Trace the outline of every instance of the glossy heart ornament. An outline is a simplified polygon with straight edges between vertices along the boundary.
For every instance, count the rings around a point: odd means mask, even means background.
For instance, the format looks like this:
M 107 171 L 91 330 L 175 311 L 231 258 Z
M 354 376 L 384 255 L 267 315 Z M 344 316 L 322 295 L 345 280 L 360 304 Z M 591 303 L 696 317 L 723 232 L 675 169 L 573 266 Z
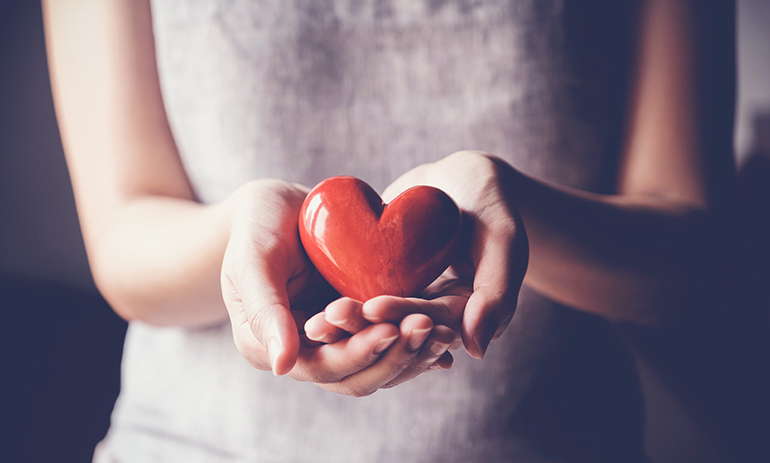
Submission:
M 364 301 L 379 295 L 413 296 L 435 280 L 451 263 L 457 245 L 461 214 L 453 200 L 441 190 L 427 186 L 417 186 L 407 190 L 386 205 L 381 198 L 368 184 L 354 177 L 338 176 L 323 181 L 313 188 L 306 198 L 300 211 L 299 230 L 302 243 L 313 264 L 330 284 L 344 296 Z

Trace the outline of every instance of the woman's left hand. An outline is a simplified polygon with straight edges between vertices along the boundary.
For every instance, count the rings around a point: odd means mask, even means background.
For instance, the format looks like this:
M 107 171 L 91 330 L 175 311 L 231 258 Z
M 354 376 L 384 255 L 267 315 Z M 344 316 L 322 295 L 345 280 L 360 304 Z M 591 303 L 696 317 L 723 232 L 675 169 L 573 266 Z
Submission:
M 512 177 L 503 161 L 483 153 L 463 151 L 451 155 L 435 163 L 421 165 L 405 173 L 385 190 L 383 198 L 387 203 L 405 190 L 415 185 L 429 185 L 443 190 L 455 200 L 463 213 L 463 230 L 457 259 L 439 278 L 416 298 L 403 298 L 392 296 L 380 296 L 364 302 L 342 299 L 311 319 L 305 327 L 309 338 L 328 342 L 359 331 L 370 323 L 396 322 L 413 313 L 427 314 L 435 324 L 451 328 L 461 335 L 466 350 L 475 358 L 483 358 L 490 341 L 504 332 L 514 312 L 520 288 L 528 265 L 529 249 L 526 234 L 514 200 Z

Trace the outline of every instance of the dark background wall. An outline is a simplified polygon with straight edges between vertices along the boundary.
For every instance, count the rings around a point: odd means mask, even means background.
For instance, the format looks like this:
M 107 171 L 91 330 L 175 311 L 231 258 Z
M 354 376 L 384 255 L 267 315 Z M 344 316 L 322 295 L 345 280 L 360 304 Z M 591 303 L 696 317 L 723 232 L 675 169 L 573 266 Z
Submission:
M 89 272 L 78 224 L 71 190 L 55 117 L 48 77 L 41 15 L 39 1 L 11 1 L 0 4 L 0 59 L 0 238 L 0 272 L 59 282 L 79 289 L 93 290 L 94 286 Z
M 103 437 L 109 422 L 109 414 L 119 389 L 119 364 L 125 325 L 96 292 L 88 267 L 55 118 L 47 69 L 40 5 L 37 1 L 0 1 L 0 311 L 0 350 L 2 357 L 2 440 L 0 460 L 10 462 L 89 462 L 95 444 Z
M 47 71 L 40 5 L 35 1 L 0 1 L 0 307 L 3 315 L 0 334 L 3 357 L 3 420 L 11 432 L 3 432 L 2 461 L 89 461 L 93 446 L 106 432 L 111 407 L 118 390 L 119 362 L 125 325 L 96 293 L 88 268 L 56 122 Z M 770 57 L 770 2 L 759 0 L 738 1 L 739 86 L 736 131 L 736 156 L 742 166 L 741 184 L 743 227 L 736 232 L 733 264 L 744 269 L 760 269 L 734 285 L 747 295 L 740 304 L 769 312 L 768 308 L 767 247 L 746 247 L 744 243 L 760 243 L 770 235 L 767 220 L 770 215 Z M 647 401 L 646 447 L 654 462 L 716 461 L 715 451 L 696 418 L 681 399 L 640 358 L 640 372 Z M 728 396 L 716 404 L 724 409 L 721 416 L 734 417 Z M 736 422 L 728 425 L 738 429 L 755 424 Z M 765 371 L 768 365 L 753 365 L 755 369 Z

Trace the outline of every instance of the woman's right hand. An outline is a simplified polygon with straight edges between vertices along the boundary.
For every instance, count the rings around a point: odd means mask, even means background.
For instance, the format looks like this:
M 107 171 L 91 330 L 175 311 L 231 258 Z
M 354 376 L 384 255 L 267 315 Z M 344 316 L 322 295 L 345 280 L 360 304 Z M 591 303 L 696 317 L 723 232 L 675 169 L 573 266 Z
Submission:
M 241 187 L 234 195 L 234 208 L 230 238 L 224 255 L 221 276 L 223 298 L 229 314 L 236 346 L 245 359 L 255 368 L 272 371 L 277 375 L 286 374 L 296 380 L 314 382 L 333 392 L 357 396 L 367 395 L 386 385 L 409 368 L 418 368 L 426 359 L 425 351 L 437 344 L 448 346 L 454 335 L 435 328 L 430 318 L 421 314 L 414 314 L 404 318 L 398 326 L 388 323 L 373 324 L 348 337 L 329 344 L 315 343 L 304 338 L 302 326 L 311 315 L 322 310 L 336 295 L 309 261 L 301 245 L 298 233 L 299 210 L 308 191 L 305 187 L 277 180 L 256 180 Z

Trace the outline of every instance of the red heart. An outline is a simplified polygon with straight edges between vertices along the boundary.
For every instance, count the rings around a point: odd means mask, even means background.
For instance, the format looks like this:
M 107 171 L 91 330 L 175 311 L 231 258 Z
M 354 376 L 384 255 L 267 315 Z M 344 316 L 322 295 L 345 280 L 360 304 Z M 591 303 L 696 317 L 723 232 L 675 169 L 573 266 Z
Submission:
M 299 231 L 304 248 L 314 265 L 332 286 L 344 296 L 364 301 L 379 295 L 413 296 L 437 278 L 451 263 L 457 243 L 461 214 L 453 200 L 441 190 L 427 186 L 416 186 L 405 191 L 387 205 L 369 185 L 355 177 L 339 176 L 324 180 L 311 190 L 304 202 L 300 212 Z

